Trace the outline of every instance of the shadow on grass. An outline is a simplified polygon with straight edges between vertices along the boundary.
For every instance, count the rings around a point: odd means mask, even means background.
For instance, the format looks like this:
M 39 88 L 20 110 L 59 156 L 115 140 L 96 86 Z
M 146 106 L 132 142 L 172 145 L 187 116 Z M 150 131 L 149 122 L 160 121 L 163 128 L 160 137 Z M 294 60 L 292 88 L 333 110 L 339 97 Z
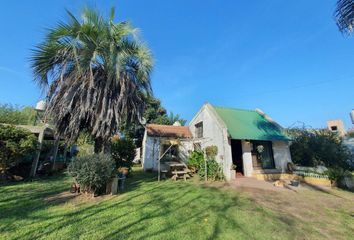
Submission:
M 17 220 L 24 219 L 29 220 L 25 230 L 18 233 L 15 239 L 30 238 L 44 238 L 48 236 L 60 238 L 77 238 L 90 232 L 91 238 L 114 239 L 147 239 L 151 238 L 160 239 L 172 239 L 191 238 L 198 236 L 204 239 L 214 239 L 221 236 L 228 238 L 260 238 L 262 230 L 268 232 L 263 236 L 271 238 L 274 228 L 271 222 L 276 221 L 289 237 L 294 233 L 291 221 L 278 218 L 268 211 L 266 211 L 247 199 L 240 197 L 239 193 L 193 183 L 180 181 L 175 182 L 171 180 L 156 182 L 156 174 L 137 171 L 131 177 L 127 179 L 125 191 L 117 196 L 93 203 L 84 203 L 72 209 L 68 209 L 59 202 L 45 203 L 44 198 L 60 192 L 68 190 L 70 180 L 62 177 L 40 181 L 32 185 L 26 183 L 9 186 L 2 191 L 9 193 L 9 197 L 0 198 L 0 220 L 8 220 L 6 225 L 1 224 L 0 231 L 18 231 L 19 226 L 12 223 Z M 54 207 L 59 207 L 59 209 L 48 214 L 45 210 Z M 13 191 L 19 191 L 15 195 Z

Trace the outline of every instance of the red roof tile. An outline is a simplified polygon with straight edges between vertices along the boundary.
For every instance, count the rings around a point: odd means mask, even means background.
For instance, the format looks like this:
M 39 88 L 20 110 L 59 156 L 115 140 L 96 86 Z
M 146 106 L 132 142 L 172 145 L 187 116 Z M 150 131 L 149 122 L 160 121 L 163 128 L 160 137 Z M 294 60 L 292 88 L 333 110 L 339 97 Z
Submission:
M 189 129 L 189 127 L 185 126 L 180 126 L 164 125 L 152 124 L 148 124 L 146 127 L 147 134 L 150 136 L 163 137 L 167 137 L 186 138 L 192 138 L 192 135 Z

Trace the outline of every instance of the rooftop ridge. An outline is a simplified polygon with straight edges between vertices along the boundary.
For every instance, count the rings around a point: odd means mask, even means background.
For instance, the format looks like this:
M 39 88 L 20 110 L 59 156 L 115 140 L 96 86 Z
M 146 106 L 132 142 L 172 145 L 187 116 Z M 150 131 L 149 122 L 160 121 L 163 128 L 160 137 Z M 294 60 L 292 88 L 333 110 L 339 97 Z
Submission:
M 227 107 L 212 105 L 214 108 L 220 108 L 228 110 L 233 110 L 246 111 L 253 112 L 257 112 L 256 110 L 248 109 L 244 109 L 232 107 Z

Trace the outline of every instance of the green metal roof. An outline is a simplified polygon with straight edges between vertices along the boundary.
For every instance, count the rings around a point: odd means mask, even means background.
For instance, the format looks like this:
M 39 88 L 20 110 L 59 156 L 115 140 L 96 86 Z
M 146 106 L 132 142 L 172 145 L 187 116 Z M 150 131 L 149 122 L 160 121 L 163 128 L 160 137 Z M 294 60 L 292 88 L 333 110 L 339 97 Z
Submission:
M 224 122 L 232 139 L 262 140 L 266 140 L 270 141 L 274 140 L 287 141 L 291 139 L 284 134 L 281 128 L 276 124 L 268 120 L 262 115 L 256 111 L 250 110 L 246 110 L 230 108 L 218 107 L 212 106 L 218 115 Z

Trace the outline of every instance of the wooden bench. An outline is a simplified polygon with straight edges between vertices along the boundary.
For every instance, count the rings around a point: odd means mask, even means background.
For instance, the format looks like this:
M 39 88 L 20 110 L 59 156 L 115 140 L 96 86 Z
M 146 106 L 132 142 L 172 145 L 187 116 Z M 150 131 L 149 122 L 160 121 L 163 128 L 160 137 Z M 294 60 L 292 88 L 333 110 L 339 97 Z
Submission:
M 182 176 L 185 182 L 186 180 L 186 179 L 190 177 L 188 173 L 188 171 L 184 170 L 174 170 L 176 171 L 172 171 L 173 177 L 172 175 L 172 179 L 176 181 L 177 179 L 178 178 L 182 178 Z

